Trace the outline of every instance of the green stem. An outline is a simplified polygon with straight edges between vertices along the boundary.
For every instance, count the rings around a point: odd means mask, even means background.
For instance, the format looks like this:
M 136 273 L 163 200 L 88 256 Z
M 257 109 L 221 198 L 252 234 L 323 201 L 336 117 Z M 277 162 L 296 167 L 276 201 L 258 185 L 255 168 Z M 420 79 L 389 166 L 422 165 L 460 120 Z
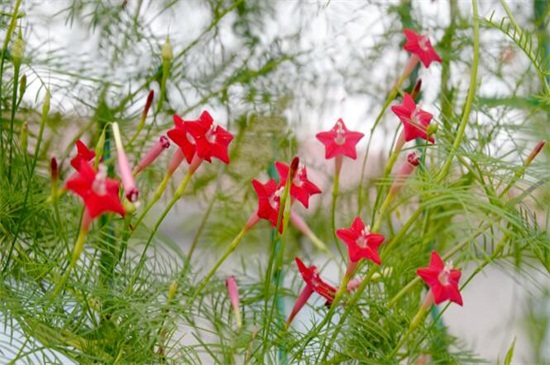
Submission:
M 437 182 L 441 182 L 447 175 L 451 166 L 454 157 L 463 138 L 467 126 L 475 95 L 477 80 L 477 73 L 479 61 L 479 48 L 480 44 L 479 27 L 479 20 L 477 0 L 472 0 L 473 14 L 473 27 L 474 39 L 472 68 L 470 78 L 470 86 L 463 110 L 462 118 L 453 144 L 446 161 L 437 179 Z
M 441 93 L 440 97 L 442 122 L 446 129 L 450 129 L 451 122 L 450 122 L 453 111 L 453 106 L 452 93 L 449 89 L 449 85 L 451 78 L 451 57 L 442 57 L 441 68 Z M 449 5 L 449 9 L 450 23 L 445 32 L 440 44 L 443 46 L 446 52 L 451 53 L 452 51 L 452 43 L 455 35 L 456 25 L 456 20 L 459 15 L 457 0 L 450 0 Z
M 41 121 L 31 168 L 29 172 L 29 181 L 32 182 L 32 179 L 37 162 L 40 148 L 46 123 L 48 119 L 48 115 L 50 107 L 50 94 L 49 90 L 47 90 L 42 110 Z M 17 241 L 22 224 L 26 216 L 19 218 L 7 257 L 4 262 L 4 266 L 2 271 L 5 273 L 7 269 L 11 259 L 15 245 Z M 31 189 L 33 185 L 32 183 L 28 183 L 26 188 L 24 200 L 21 209 L 24 210 L 27 204 Z M 2 139 L 0 135 L 0 140 Z
M 87 228 L 81 228 L 73 249 L 69 266 L 66 270 L 62 278 L 57 283 L 51 295 L 51 298 L 55 298 L 59 294 L 61 290 L 65 285 L 81 254 L 84 248 L 86 238 L 87 234 Z
M 373 219 L 377 211 L 378 215 L 373 227 L 373 231 L 379 230 L 385 211 L 388 207 L 392 200 L 394 195 L 391 191 L 391 187 L 386 197 L 380 208 L 378 206 L 380 197 L 381 197 L 384 190 L 384 185 L 381 185 L 378 190 L 378 194 L 375 203 L 373 211 Z M 394 165 L 397 160 L 400 153 L 405 142 L 404 135 L 402 131 L 398 137 L 393 147 L 393 151 L 387 161 L 382 178 L 382 182 L 388 180 Z
M 11 18 L 10 23 L 7 29 L 2 49 L 2 54 L 0 60 L 0 99 L 2 96 L 2 88 L 4 84 L 3 75 L 7 50 L 10 41 L 16 26 L 17 17 L 21 1 L 22 0 L 16 0 L 14 8 L 13 13 L 11 13 Z M 5 149 L 3 139 L 3 124 L 4 123 L 0 122 L 0 150 L 2 154 L 1 160 L 5 162 Z M 0 103 L 0 115 L 2 115 L 2 103 Z M 14 106 L 12 104 L 12 109 Z M 5 164 L 0 164 L 3 166 Z
M 160 184 L 157 188 L 154 194 L 152 199 L 138 218 L 135 224 L 134 225 L 134 229 L 137 228 L 144 218 L 152 208 L 155 204 L 160 199 L 168 184 L 172 175 L 172 174 L 167 173 L 164 177 Z M 186 177 L 187 179 L 187 174 Z
M 155 235 L 163 221 L 169 212 L 176 203 L 183 195 L 194 173 L 189 170 L 185 176 L 183 180 L 176 190 L 171 200 L 159 218 L 156 222 L 152 230 L 146 243 L 141 256 L 139 262 L 137 266 L 137 271 L 140 271 L 144 265 L 148 249 Z M 133 284 L 128 287 L 132 288 L 135 281 L 139 275 L 136 274 L 132 283 Z M 146 213 L 145 211 L 138 221 L 138 225 L 140 223 Z M 166 181 L 170 178 L 166 179 Z
M 191 244 L 187 259 L 188 259 L 190 262 L 192 257 L 195 250 L 197 244 L 208 219 L 211 213 L 216 201 L 218 197 L 216 192 L 212 195 L 212 199 L 211 199 L 202 219 L 197 229 L 197 231 L 195 235 Z
M 286 244 L 286 234 L 290 218 L 290 211 L 292 203 L 290 195 L 290 190 L 293 180 L 290 175 L 286 180 L 282 196 L 281 196 L 279 213 L 277 223 L 275 230 L 278 231 L 278 227 L 282 224 L 282 232 L 277 239 L 273 241 L 272 246 L 273 246 L 266 275 L 265 286 L 265 300 L 264 311 L 269 314 L 265 319 L 263 335 L 264 351 L 268 348 L 269 343 L 268 338 L 269 331 L 279 299 L 278 293 L 281 281 L 284 252 Z M 286 354 L 283 349 L 279 346 L 279 355 L 283 363 L 287 363 Z M 270 308 L 268 304 L 270 296 L 272 282 L 274 282 L 275 289 Z M 292 167 L 289 170 L 289 175 L 293 174 Z
M 376 118 L 373 127 L 371 128 L 365 156 L 362 163 L 360 179 L 359 187 L 362 191 L 365 177 L 366 166 L 368 158 L 370 148 L 375 129 L 381 120 L 386 110 L 398 94 L 401 86 L 406 79 L 407 78 L 402 75 L 395 86 L 388 95 L 384 104 L 382 108 Z M 364 203 L 363 200 L 363 195 L 360 190 L 358 200 L 358 209 L 357 216 L 361 216 L 362 207 Z
M 202 291 L 219 268 L 233 252 L 236 249 L 248 232 L 249 230 L 248 228 L 244 227 L 229 245 L 224 253 L 212 268 L 202 280 L 200 284 L 195 291 L 189 301 L 190 304 L 195 300 Z
M 336 210 L 337 200 L 339 193 L 339 170 L 335 174 L 334 178 L 332 195 L 331 210 L 331 223 L 333 239 L 335 243 L 341 258 L 345 260 L 345 254 L 343 251 L 342 246 L 339 241 L 336 235 Z
M 12 159 L 13 151 L 13 145 L 14 123 L 16 111 L 17 95 L 19 79 L 20 62 L 14 62 L 14 76 L 13 83 L 12 102 L 12 106 L 10 116 L 10 125 L 8 143 L 9 148 L 8 169 L 8 182 L 11 182 Z
M 393 200 L 394 195 L 390 190 L 386 196 L 386 197 L 380 208 L 378 210 L 378 214 L 376 219 L 371 228 L 372 232 L 377 232 L 380 228 L 382 220 L 384 217 L 388 208 Z
M 391 359 L 396 355 L 400 348 L 404 345 L 406 341 L 415 330 L 420 326 L 423 321 L 426 314 L 430 308 L 429 306 L 422 305 L 411 322 L 411 323 L 407 331 L 404 335 L 399 341 L 394 350 L 386 358 Z

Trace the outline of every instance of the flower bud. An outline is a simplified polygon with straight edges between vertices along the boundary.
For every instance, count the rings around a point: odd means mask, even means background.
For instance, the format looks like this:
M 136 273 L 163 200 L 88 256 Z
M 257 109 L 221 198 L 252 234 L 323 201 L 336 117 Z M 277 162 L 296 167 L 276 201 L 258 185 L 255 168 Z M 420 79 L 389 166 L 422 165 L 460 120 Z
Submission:
M 94 149 L 95 155 L 94 166 L 97 167 L 101 161 L 104 152 L 106 137 L 106 131 L 104 128 L 96 144 Z
M 14 42 L 12 50 L 12 54 L 13 62 L 16 67 L 19 67 L 21 63 L 24 53 L 25 43 L 22 37 L 21 33 L 19 33 L 19 34 L 15 41 Z
M 51 94 L 49 90 L 50 89 L 46 89 L 46 92 L 43 105 L 42 112 L 42 116 L 45 117 L 47 116 L 50 110 Z
M 431 124 L 427 127 L 426 132 L 428 137 L 433 135 L 437 132 L 438 128 L 438 124 Z
M 235 276 L 231 276 L 226 279 L 226 285 L 228 290 L 230 301 L 232 305 L 234 311 L 236 323 L 238 328 L 242 328 L 242 321 L 240 312 L 239 301 L 239 295 L 238 290 L 237 283 L 234 277 Z
M 166 37 L 166 40 L 161 49 L 161 53 L 163 61 L 170 62 L 173 58 L 173 53 L 171 44 L 168 37 Z
M 526 167 L 530 165 L 534 159 L 540 152 L 544 147 L 546 143 L 545 139 L 538 142 L 538 143 L 535 147 L 531 152 L 525 161 L 524 165 Z
M 55 157 L 55 156 L 51 158 L 50 163 L 50 167 L 52 184 L 57 184 L 59 177 L 59 170 L 57 161 Z
M 170 285 L 169 287 L 168 294 L 168 301 L 170 301 L 175 297 L 177 290 L 178 286 L 177 281 L 173 281 Z
M 161 153 L 166 149 L 169 148 L 170 144 L 169 139 L 163 135 L 159 139 L 143 157 L 138 164 L 134 171 L 134 174 L 138 174 L 140 172 L 156 160 Z
M 290 166 L 289 175 L 289 179 L 292 181 L 295 177 L 298 170 L 300 161 L 298 156 L 295 156 L 292 161 Z
M 414 87 L 410 94 L 413 99 L 417 99 L 416 98 L 420 92 L 421 91 L 422 81 L 421 79 L 418 79 L 416 82 Z
M 28 123 L 26 122 L 24 122 L 21 129 L 20 139 L 21 143 L 21 148 L 23 153 L 25 154 L 27 153 L 28 145 Z
M 154 90 L 150 90 L 150 91 L 147 98 L 143 113 L 143 117 L 144 119 L 147 115 L 152 104 L 154 97 Z
M 124 199 L 122 202 L 123 207 L 125 212 L 130 215 L 133 215 L 137 210 L 137 204 L 138 206 L 139 202 L 134 203 L 128 200 L 129 199 Z
M 20 79 L 19 82 L 19 97 L 20 101 L 21 99 L 24 94 L 26 90 L 27 83 L 27 79 L 26 74 L 23 74 Z
M 407 161 L 401 167 L 390 189 L 390 194 L 395 194 L 399 191 L 406 181 L 409 176 L 413 173 L 416 167 L 420 164 L 420 160 L 418 156 L 417 156 L 415 152 L 410 152 L 407 157 Z
M 118 167 L 121 178 L 123 184 L 126 197 L 130 202 L 134 202 L 138 199 L 139 191 L 137 188 L 128 160 L 123 148 L 120 131 L 118 123 L 114 122 L 112 125 L 113 130 L 113 134 L 115 141 L 117 152 Z

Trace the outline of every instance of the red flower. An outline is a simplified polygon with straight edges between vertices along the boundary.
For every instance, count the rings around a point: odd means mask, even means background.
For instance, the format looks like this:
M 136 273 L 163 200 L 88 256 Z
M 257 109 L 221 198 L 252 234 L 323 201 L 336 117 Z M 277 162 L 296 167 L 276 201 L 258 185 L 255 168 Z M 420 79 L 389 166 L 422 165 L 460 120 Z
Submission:
M 308 208 L 310 196 L 321 193 L 321 190 L 307 178 L 307 171 L 305 166 L 300 163 L 294 176 L 290 190 L 290 195 L 304 205 L 304 207 Z M 280 185 L 284 186 L 290 170 L 289 166 L 276 160 L 275 165 L 281 179 Z
M 414 31 L 410 29 L 404 29 L 404 33 L 407 39 L 407 40 L 404 46 L 405 50 L 417 56 L 421 61 L 425 67 L 429 67 L 432 62 L 437 62 L 441 63 L 442 59 L 441 58 L 434 49 L 428 37 L 420 35 Z
M 252 180 L 252 183 L 258 197 L 258 208 L 256 213 L 258 217 L 268 220 L 274 228 L 277 226 L 280 204 L 280 198 L 283 191 L 283 186 L 278 187 L 274 179 L 270 179 L 265 185 L 256 180 Z M 279 231 L 282 232 L 282 221 L 279 227 Z
M 300 295 L 297 299 L 293 308 L 286 322 L 286 327 L 288 327 L 296 315 L 307 302 L 314 291 L 326 299 L 326 305 L 331 305 L 338 289 L 323 281 L 317 271 L 316 267 L 314 265 L 307 267 L 298 257 L 294 257 L 300 273 L 306 284 Z
M 334 299 L 337 289 L 331 285 L 325 282 L 320 276 L 315 265 L 307 267 L 297 256 L 295 260 L 298 267 L 300 273 L 307 286 L 324 298 L 327 302 L 325 304 L 330 305 Z
M 429 267 L 421 268 L 416 271 L 417 275 L 429 286 L 434 298 L 435 304 L 439 304 L 447 300 L 454 302 L 462 306 L 463 302 L 458 285 L 459 280 L 461 276 L 461 271 L 453 268 L 450 264 L 445 265 L 438 253 L 432 250 Z
M 433 115 L 417 107 L 417 106 L 413 99 L 409 94 L 405 93 L 403 100 L 403 104 L 391 106 L 391 109 L 401 121 L 404 127 L 404 131 L 405 141 L 410 141 L 419 138 L 426 140 L 426 139 L 433 143 L 435 142 L 433 136 L 427 137 L 427 129 L 433 117 Z
M 71 165 L 78 171 L 80 167 L 80 163 L 81 161 L 85 161 L 86 163 L 90 161 L 95 157 L 95 153 L 94 151 L 89 149 L 81 140 L 77 140 L 76 143 L 77 151 L 77 155 L 73 158 L 71 160 Z
M 66 183 L 65 187 L 81 197 L 83 200 L 87 211 L 91 220 L 107 212 L 113 212 L 124 216 L 125 212 L 119 197 L 119 183 L 115 180 L 107 178 L 106 173 L 105 165 L 100 165 L 97 173 L 86 161 L 82 161 L 74 177 L 70 178 Z
M 381 259 L 378 253 L 378 248 L 383 242 L 385 238 L 384 236 L 380 234 L 370 233 L 369 229 L 359 217 L 356 217 L 351 227 L 346 229 L 338 229 L 336 233 L 339 238 L 348 246 L 349 257 L 351 262 L 357 262 L 363 258 L 370 260 L 379 265 L 381 264 Z
M 186 122 L 180 117 L 178 115 L 174 115 L 173 118 L 174 124 L 174 128 L 167 132 L 168 137 L 180 148 L 184 155 L 188 163 L 191 163 L 192 159 L 196 152 L 195 141 L 193 137 L 189 133 L 186 127 L 186 123 L 193 123 L 191 122 Z
M 207 111 L 203 111 L 199 118 L 196 122 L 187 122 L 186 125 L 188 131 L 195 141 L 197 155 L 210 163 L 212 157 L 218 158 L 223 162 L 227 164 L 229 163 L 228 151 L 227 151 L 229 143 L 233 140 L 233 136 L 224 129 L 216 124 L 211 116 Z
M 357 156 L 356 149 L 356 145 L 364 135 L 363 133 L 348 130 L 345 125 L 343 120 L 340 117 L 332 129 L 326 132 L 321 132 L 316 135 L 316 137 L 325 147 L 325 158 L 328 159 L 333 158 L 339 155 L 343 155 L 355 160 Z
M 167 132 L 168 136 L 182 149 L 188 163 L 191 163 L 193 157 L 196 153 L 198 157 L 207 161 L 211 162 L 212 157 L 218 158 L 223 162 L 229 164 L 228 146 L 234 137 L 224 129 L 216 124 L 211 116 L 207 111 L 203 111 L 198 120 L 194 121 L 185 121 L 175 114 L 174 119 L 175 128 Z

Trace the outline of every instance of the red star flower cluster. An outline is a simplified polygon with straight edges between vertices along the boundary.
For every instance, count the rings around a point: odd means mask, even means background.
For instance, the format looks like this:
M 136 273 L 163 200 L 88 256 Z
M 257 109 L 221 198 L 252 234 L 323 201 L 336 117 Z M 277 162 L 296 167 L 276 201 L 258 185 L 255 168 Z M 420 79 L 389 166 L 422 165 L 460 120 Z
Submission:
M 214 122 L 213 118 L 207 111 L 203 111 L 198 120 L 190 121 L 185 121 L 180 117 L 176 115 L 173 116 L 174 124 L 174 128 L 167 132 L 168 137 L 177 145 L 179 146 L 185 157 L 188 163 L 191 163 L 195 155 L 204 160 L 211 162 L 211 158 L 216 158 L 227 164 L 229 164 L 228 147 L 233 138 L 233 136 L 220 126 Z

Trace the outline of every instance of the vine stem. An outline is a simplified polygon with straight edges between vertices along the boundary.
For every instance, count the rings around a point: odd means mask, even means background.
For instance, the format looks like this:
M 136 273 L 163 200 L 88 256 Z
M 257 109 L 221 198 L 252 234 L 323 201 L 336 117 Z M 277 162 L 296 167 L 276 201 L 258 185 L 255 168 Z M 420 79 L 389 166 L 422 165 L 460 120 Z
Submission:
M 154 225 L 152 230 L 146 243 L 139 261 L 139 263 L 137 266 L 137 270 L 140 270 L 143 266 L 145 262 L 147 252 L 154 237 L 160 226 L 167 215 L 172 208 L 176 203 L 183 195 L 192 177 L 195 170 L 189 169 L 186 174 L 183 180 L 178 187 L 168 205 Z M 145 214 L 145 211 L 140 218 L 142 218 L 137 222 L 139 223 Z M 138 276 L 139 275 L 134 275 L 134 281 Z M 129 288 L 133 287 L 133 282 L 129 287 Z
M 359 187 L 362 188 L 365 176 L 365 171 L 371 144 L 374 131 L 380 122 L 385 112 L 391 103 L 399 93 L 400 88 L 409 75 L 405 71 L 400 77 L 388 95 L 382 108 L 376 118 L 374 124 L 370 130 L 369 140 L 368 138 L 366 153 L 362 163 L 360 179 Z M 360 193 L 358 200 L 358 210 L 357 215 L 360 217 L 363 203 L 363 194 Z
M 473 14 L 473 28 L 474 38 L 472 67 L 470 81 L 470 86 L 465 104 L 463 110 L 462 120 L 461 120 L 458 131 L 453 144 L 446 161 L 436 181 L 439 183 L 445 178 L 448 173 L 454 157 L 463 138 L 467 126 L 475 95 L 477 80 L 477 75 L 479 60 L 479 49 L 480 45 L 479 28 L 479 20 L 477 0 L 472 0 Z
M 2 94 L 3 78 L 3 74 L 6 56 L 7 51 L 10 39 L 15 29 L 16 25 L 17 16 L 21 2 L 21 0 L 16 0 L 14 8 L 11 18 L 10 23 L 7 29 L 2 49 L 2 54 L 0 58 L 0 97 Z M 2 123 L 0 123 L 0 150 L 2 154 L 1 160 L 5 162 L 5 151 L 3 139 L 2 137 L 3 131 Z M 2 113 L 2 103 L 0 103 L 0 116 Z M 12 104 L 12 108 L 16 107 Z
M 45 127 L 47 121 L 50 108 L 50 103 L 51 95 L 49 90 L 46 90 L 46 93 L 43 105 L 40 126 L 31 167 L 29 174 L 29 177 L 32 178 L 38 160 L 38 156 L 42 141 Z M 13 251 L 19 235 L 24 218 L 19 218 L 15 231 L 6 260 L 3 262 L 5 263 L 2 272 L 6 272 L 13 253 Z M 21 209 L 25 209 L 28 202 L 29 195 L 33 184 L 29 183 L 26 188 L 24 200 Z M 1 135 L 0 140 L 2 140 Z
M 12 102 L 12 106 L 10 116 L 10 125 L 8 143 L 9 148 L 8 167 L 8 181 L 11 182 L 12 161 L 13 149 L 13 137 L 14 123 L 16 111 L 17 93 L 19 83 L 20 61 L 15 63 L 14 64 L 14 76 L 13 83 Z
M 336 168 L 334 177 L 333 186 L 332 196 L 331 209 L 331 223 L 333 239 L 335 243 L 341 258 L 344 259 L 345 257 L 344 253 L 338 239 L 336 235 L 336 210 L 337 200 L 339 193 L 339 182 L 340 172 L 338 168 Z M 342 158 L 339 156 L 335 158 Z
M 405 343 L 410 336 L 420 325 L 424 319 L 426 314 L 429 310 L 431 306 L 426 305 L 423 303 L 411 322 L 407 331 L 397 344 L 394 349 L 387 357 L 389 359 L 393 358 L 399 350 Z M 430 296 L 432 295 L 430 292 L 426 295 Z
M 233 240 L 227 248 L 223 255 L 220 257 L 216 263 L 204 278 L 202 279 L 200 284 L 193 294 L 188 303 L 192 303 L 207 285 L 209 281 L 214 275 L 219 268 L 233 252 L 236 249 L 248 232 L 250 228 L 245 226 L 238 234 Z
M 144 218 L 156 203 L 160 199 L 168 184 L 172 175 L 173 174 L 167 173 L 164 177 L 160 184 L 157 188 L 154 194 L 152 199 L 138 218 L 134 226 L 135 227 L 136 227 L 142 222 Z
M 294 176 L 298 164 L 295 165 L 296 157 L 290 167 L 281 198 L 279 212 L 276 226 L 274 230 L 275 234 L 272 243 L 272 247 L 265 283 L 265 300 L 264 311 L 268 313 L 267 319 L 265 323 L 262 338 L 265 345 L 269 344 L 268 338 L 270 325 L 272 323 L 276 307 L 281 315 L 283 304 L 279 296 L 279 288 L 283 280 L 283 262 L 286 243 L 287 230 L 290 220 L 292 201 L 290 194 L 290 190 L 293 183 Z M 288 364 L 287 354 L 283 347 L 278 346 L 279 361 L 283 365 Z M 271 282 L 275 287 L 271 308 L 267 308 L 271 290 Z M 282 223 L 282 229 L 280 234 L 277 238 L 277 232 Z

